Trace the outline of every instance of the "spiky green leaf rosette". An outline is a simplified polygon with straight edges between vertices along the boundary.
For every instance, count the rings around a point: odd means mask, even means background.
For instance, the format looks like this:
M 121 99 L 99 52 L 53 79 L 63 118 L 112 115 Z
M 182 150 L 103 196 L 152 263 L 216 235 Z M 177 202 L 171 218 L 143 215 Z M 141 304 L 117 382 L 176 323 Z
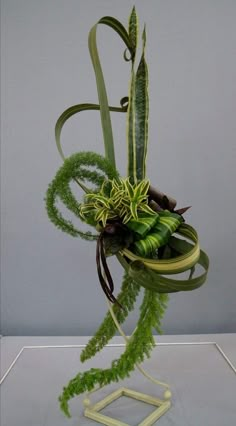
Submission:
M 127 177 L 127 179 L 114 179 L 111 181 L 104 181 L 104 182 L 99 193 L 93 193 L 85 195 L 85 203 L 81 207 L 81 215 L 85 218 L 92 214 L 95 221 L 99 222 L 101 221 L 104 227 L 108 220 L 121 219 L 124 224 L 128 223 L 132 219 L 138 220 L 138 213 L 142 212 L 148 215 L 155 215 L 155 213 L 148 205 L 148 190 L 150 185 L 149 181 L 143 180 L 136 185 L 132 185 Z
M 67 109 L 59 118 L 56 124 L 55 133 L 57 146 L 64 163 L 49 186 L 46 197 L 46 206 L 49 218 L 60 229 L 75 237 L 79 236 L 88 240 L 96 240 L 96 260 L 99 281 L 107 298 L 113 305 L 106 315 L 102 324 L 81 354 L 82 363 L 92 357 L 106 345 L 116 332 L 116 326 L 111 316 L 115 315 L 119 324 L 123 323 L 133 308 L 141 287 L 144 287 L 144 298 L 140 308 L 140 317 L 134 332 L 128 342 L 125 350 L 119 359 L 113 361 L 110 368 L 103 370 L 94 368 L 79 374 L 68 383 L 59 399 L 62 410 L 70 416 L 68 403 L 71 398 L 86 391 L 91 391 L 96 385 L 102 386 L 129 376 L 135 365 L 150 356 L 154 341 L 152 331 L 154 327 L 161 334 L 161 320 L 167 305 L 168 293 L 193 290 L 199 287 L 205 282 L 209 264 L 208 256 L 200 248 L 196 231 L 189 225 L 184 222 L 183 215 L 187 208 L 175 210 L 176 201 L 152 187 L 146 177 L 146 162 L 148 135 L 148 71 L 145 58 L 146 32 L 145 27 L 142 36 L 143 47 L 140 61 L 135 71 L 135 63 L 138 38 L 138 20 L 134 7 L 129 20 L 127 31 L 119 21 L 111 17 L 102 17 L 91 30 L 89 36 L 89 49 L 95 73 L 99 100 L 99 104 L 88 103 L 75 105 Z M 129 97 L 121 98 L 120 107 L 109 106 L 103 74 L 97 48 L 96 36 L 98 24 L 107 25 L 118 34 L 126 45 L 124 59 L 131 62 L 131 74 Z M 67 120 L 75 114 L 87 110 L 100 110 L 105 152 L 105 158 L 93 152 L 80 152 L 65 159 L 61 144 L 61 131 Z M 127 113 L 128 178 L 122 178 L 116 169 L 114 144 L 110 116 L 110 111 Z M 114 284 L 105 258 L 114 254 L 124 269 L 124 274 L 120 292 L 116 298 L 114 294 Z M 93 232 L 80 230 L 70 221 L 64 218 L 58 206 L 58 201 L 83 222 L 93 227 Z M 82 200 L 78 201 L 72 190 L 71 182 L 76 182 L 85 193 Z M 175 279 L 171 275 L 189 271 L 189 279 Z M 197 263 L 205 270 L 200 276 L 193 277 Z

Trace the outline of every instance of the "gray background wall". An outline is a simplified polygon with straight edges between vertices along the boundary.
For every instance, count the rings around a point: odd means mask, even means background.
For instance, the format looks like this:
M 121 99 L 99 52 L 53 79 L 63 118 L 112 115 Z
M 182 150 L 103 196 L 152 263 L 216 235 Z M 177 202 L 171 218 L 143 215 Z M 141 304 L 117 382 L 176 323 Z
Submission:
M 202 246 L 210 255 L 211 267 L 207 284 L 195 292 L 172 295 L 163 324 L 165 333 L 236 332 L 235 298 L 236 294 L 235 222 L 236 96 L 236 0 L 168 0 L 162 1 L 96 0 L 2 0 L 2 170 L 1 298 L 2 318 L 2 334 L 7 335 L 89 335 L 94 333 L 106 310 L 106 304 L 97 279 L 95 264 L 95 246 L 60 232 L 48 221 L 44 206 L 44 196 L 48 184 L 61 164 L 54 142 L 54 124 L 60 113 L 67 107 L 80 102 L 97 102 L 95 81 L 87 47 L 87 34 L 92 25 L 102 16 L 112 14 L 125 23 L 133 4 L 137 7 L 141 23 L 147 22 L 148 39 L 147 56 L 150 73 L 150 140 L 148 162 L 148 174 L 152 182 L 169 194 L 177 198 L 179 206 L 192 205 L 191 211 L 186 214 L 187 221 L 197 228 Z M 120 98 L 127 94 L 129 67 L 122 59 L 123 43 L 106 27 L 99 29 L 99 43 L 110 102 L 117 105 Z M 68 155 L 78 150 L 94 150 L 103 153 L 103 146 L 99 114 L 94 112 L 72 118 L 63 131 L 63 144 Z M 117 114 L 113 119 L 118 164 L 122 174 L 126 173 L 125 118 Z M 121 271 L 116 262 L 111 262 L 117 291 L 119 287 Z M 127 323 L 127 333 L 132 330 L 138 314 L 137 309 Z

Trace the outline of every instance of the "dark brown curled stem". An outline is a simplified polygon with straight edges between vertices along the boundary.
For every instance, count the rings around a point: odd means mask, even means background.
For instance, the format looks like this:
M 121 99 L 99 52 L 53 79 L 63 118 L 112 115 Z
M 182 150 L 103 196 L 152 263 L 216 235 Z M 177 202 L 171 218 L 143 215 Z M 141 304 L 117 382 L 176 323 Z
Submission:
M 157 213 L 163 210 L 164 209 L 160 207 L 155 201 L 151 199 L 149 202 L 149 206 L 151 207 L 153 211 L 157 212 Z
M 174 210 L 175 207 L 177 203 L 177 201 L 173 198 L 164 194 L 164 193 L 155 188 L 150 185 L 148 192 L 149 198 L 158 204 L 161 208 L 166 209 L 167 207 L 169 211 Z
M 113 302 L 113 298 L 111 293 L 110 295 L 110 292 L 106 282 L 103 276 L 101 265 L 101 241 L 102 235 L 101 233 L 97 241 L 96 253 L 96 257 L 97 269 L 99 280 L 102 288 L 105 294 L 110 301 Z
M 117 304 L 121 309 L 122 307 L 113 294 L 114 286 L 112 278 L 107 264 L 106 259 L 103 242 L 104 233 L 102 231 L 97 241 L 96 253 L 96 257 L 97 269 L 99 280 L 102 288 L 107 298 L 111 303 Z M 103 270 L 102 272 L 101 261 L 102 262 Z
M 106 260 L 106 256 L 104 250 L 103 236 L 101 239 L 101 250 L 100 254 L 101 260 L 105 275 L 107 279 L 107 283 L 109 284 L 110 290 L 112 293 L 114 290 L 114 285 L 113 280 L 110 273 Z

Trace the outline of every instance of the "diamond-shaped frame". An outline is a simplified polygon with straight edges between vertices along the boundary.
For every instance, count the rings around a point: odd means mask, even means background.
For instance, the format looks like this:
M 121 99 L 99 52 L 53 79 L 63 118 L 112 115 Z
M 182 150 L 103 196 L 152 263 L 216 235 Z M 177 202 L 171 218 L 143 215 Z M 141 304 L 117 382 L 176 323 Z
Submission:
M 97 403 L 86 408 L 84 412 L 85 417 L 87 417 L 100 423 L 109 426 L 130 426 L 128 424 L 102 414 L 99 412 L 114 401 L 123 396 L 126 396 L 146 403 L 158 407 L 140 423 L 136 426 L 151 426 L 169 409 L 171 405 L 170 401 L 164 401 L 153 397 L 146 394 L 142 393 L 123 387 L 115 391 L 110 394 L 102 400 Z

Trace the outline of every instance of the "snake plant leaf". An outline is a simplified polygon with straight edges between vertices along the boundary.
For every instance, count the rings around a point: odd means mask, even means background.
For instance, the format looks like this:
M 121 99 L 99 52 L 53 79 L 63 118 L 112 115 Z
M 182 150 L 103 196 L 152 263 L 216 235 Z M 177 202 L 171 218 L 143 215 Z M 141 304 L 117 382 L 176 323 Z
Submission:
M 134 119 L 135 109 L 134 103 L 135 93 L 135 73 L 133 65 L 132 65 L 130 85 L 129 88 L 129 99 L 127 115 L 127 136 L 126 134 L 127 144 L 128 167 L 127 174 L 129 178 L 131 183 L 133 184 L 137 181 L 136 174 L 135 143 Z
M 136 182 L 136 172 L 135 157 L 134 142 L 135 144 L 134 137 L 134 108 L 135 86 L 135 77 L 134 64 L 136 53 L 138 38 L 138 18 L 136 12 L 135 7 L 133 7 L 129 20 L 129 36 L 132 46 L 133 50 L 132 63 L 131 77 L 129 91 L 129 100 L 127 118 L 127 136 L 128 158 L 128 167 L 127 174 L 130 179 L 132 183 Z
M 136 74 L 132 65 L 129 95 L 129 102 L 127 116 L 127 134 L 128 156 L 128 175 L 130 178 L 131 183 L 136 183 L 145 178 L 146 172 L 146 160 L 148 136 L 149 99 L 148 96 L 148 70 L 145 57 L 146 31 L 144 27 L 143 36 L 143 49 L 141 58 Z
M 138 15 L 137 17 L 135 6 L 134 6 L 131 12 L 129 19 L 128 29 L 129 39 L 131 43 L 133 52 L 132 59 L 133 64 L 135 60 L 137 46 L 138 40 Z
M 134 117 L 135 125 L 135 147 L 136 153 L 135 157 L 136 161 L 136 177 L 138 181 L 144 179 L 146 174 L 146 157 L 147 153 L 148 131 L 149 104 L 148 91 L 148 69 L 145 58 L 146 31 L 144 27 L 143 36 L 143 50 L 140 62 L 136 73 L 135 86 L 135 98 L 134 102 L 135 106 L 135 119 Z

